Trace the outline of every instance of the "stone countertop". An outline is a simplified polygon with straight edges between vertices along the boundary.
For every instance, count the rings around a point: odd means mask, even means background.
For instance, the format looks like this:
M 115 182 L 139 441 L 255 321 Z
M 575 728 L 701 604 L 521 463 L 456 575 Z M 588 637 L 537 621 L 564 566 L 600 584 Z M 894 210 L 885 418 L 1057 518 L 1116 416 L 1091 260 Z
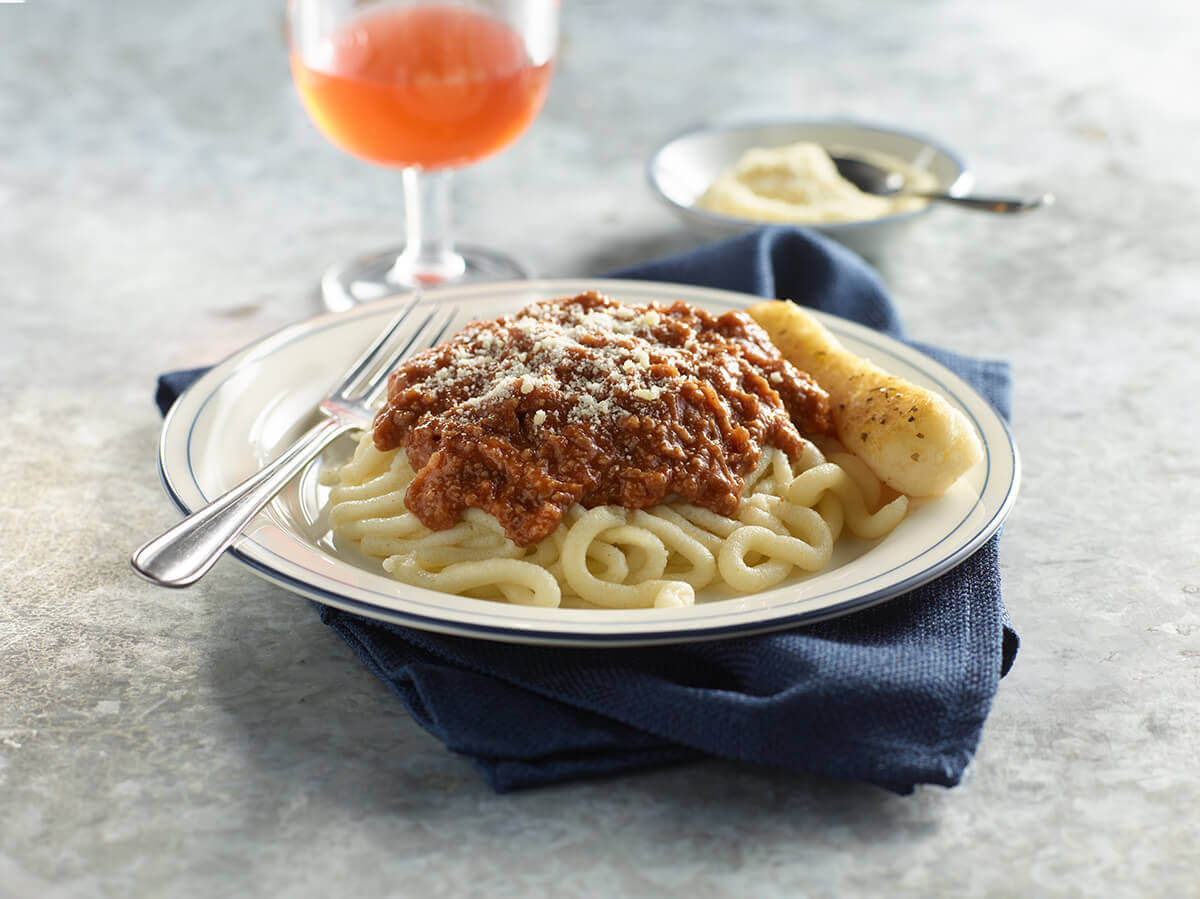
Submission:
M 426 734 L 306 604 L 227 560 L 190 592 L 156 590 L 129 573 L 128 552 L 178 518 L 156 478 L 155 374 L 210 361 L 316 309 L 313 287 L 322 265 L 397 238 L 402 218 L 399 177 L 345 158 L 316 135 L 294 96 L 280 39 L 282 3 L 30 2 L 0 6 L 0 403 L 4 430 L 0 484 L 0 896 L 655 895 L 1195 895 L 1200 876 L 1200 423 L 1192 388 L 1200 379 L 1200 166 L 1195 41 L 1200 20 L 1192 4 L 787 2 L 564 3 L 564 49 L 546 110 L 517 146 L 457 178 L 461 238 L 503 246 L 549 276 L 589 275 L 695 244 L 644 187 L 643 161 L 663 136 L 697 119 L 737 114 L 841 115 L 890 122 L 938 136 L 970 158 L 981 190 L 1055 190 L 1056 207 L 1014 220 L 940 209 L 879 266 L 915 338 L 1011 360 L 1016 373 L 1013 427 L 1024 457 L 1024 487 L 1001 542 L 1005 597 L 1024 642 L 1014 670 L 1002 683 L 973 768 L 957 789 L 923 788 L 911 795 L 715 762 L 497 797 L 466 762 Z

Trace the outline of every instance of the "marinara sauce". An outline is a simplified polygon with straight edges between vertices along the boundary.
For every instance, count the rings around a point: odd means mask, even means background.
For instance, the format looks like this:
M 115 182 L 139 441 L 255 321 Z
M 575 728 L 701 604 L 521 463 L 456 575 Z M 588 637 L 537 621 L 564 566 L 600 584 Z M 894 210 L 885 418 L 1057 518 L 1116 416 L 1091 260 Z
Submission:
M 775 446 L 794 459 L 802 450 L 802 437 L 833 434 L 829 397 L 810 376 L 788 363 L 748 315 L 734 310 L 718 316 L 685 303 L 628 306 L 592 291 L 573 297 L 537 303 L 497 320 L 471 323 L 453 338 L 404 362 L 390 375 L 387 402 L 374 419 L 374 444 L 382 451 L 403 447 L 416 474 L 405 495 L 406 505 L 429 529 L 453 528 L 466 508 L 479 508 L 495 516 L 514 543 L 525 546 L 549 536 L 575 502 L 588 508 L 608 504 L 639 510 L 676 498 L 727 516 L 737 512 L 746 476 L 755 466 L 765 445 Z

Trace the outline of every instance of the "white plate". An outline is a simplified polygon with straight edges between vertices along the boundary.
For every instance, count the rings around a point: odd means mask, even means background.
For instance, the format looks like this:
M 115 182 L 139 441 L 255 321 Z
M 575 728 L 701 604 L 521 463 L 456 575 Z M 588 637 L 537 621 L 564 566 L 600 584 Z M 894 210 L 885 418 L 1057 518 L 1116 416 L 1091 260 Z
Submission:
M 851 349 L 896 374 L 935 389 L 969 417 L 982 437 L 986 457 L 941 498 L 912 503 L 908 517 L 890 534 L 878 542 L 840 540 L 830 569 L 755 595 L 730 599 L 699 596 L 695 606 L 682 609 L 541 609 L 452 596 L 398 583 L 380 570 L 337 551 L 330 538 L 315 464 L 287 488 L 234 545 L 233 555 L 267 580 L 317 601 L 366 616 L 433 631 L 519 643 L 607 646 L 693 641 L 781 629 L 851 612 L 906 592 L 959 564 L 997 531 L 1015 499 L 1019 478 L 1018 453 L 1003 419 L 968 384 L 930 358 L 884 335 L 839 318 L 818 316 Z M 173 405 L 164 424 L 160 447 L 160 470 L 167 492 L 185 513 L 196 509 L 255 471 L 312 421 L 316 402 L 387 322 L 399 299 L 382 301 L 344 313 L 320 316 L 291 326 L 231 356 L 204 375 Z M 493 318 L 534 301 L 597 289 L 630 303 L 678 299 L 716 311 L 743 307 L 762 298 L 722 291 L 658 283 L 595 279 L 514 282 L 451 288 L 427 293 L 421 304 L 457 307 L 456 328 L 473 318 Z

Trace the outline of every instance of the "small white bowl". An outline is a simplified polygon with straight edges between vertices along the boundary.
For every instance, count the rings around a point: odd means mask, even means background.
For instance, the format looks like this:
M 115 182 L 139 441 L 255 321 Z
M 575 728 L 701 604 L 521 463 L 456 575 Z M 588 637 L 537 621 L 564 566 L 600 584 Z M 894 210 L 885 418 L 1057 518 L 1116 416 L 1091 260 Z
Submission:
M 692 231 L 707 238 L 718 239 L 770 224 L 778 224 L 733 217 L 695 207 L 696 201 L 719 175 L 736 162 L 745 150 L 756 147 L 777 147 L 804 140 L 828 147 L 854 148 L 885 153 L 930 171 L 936 180 L 938 189 L 957 195 L 968 193 L 975 182 L 963 159 L 953 151 L 927 137 L 887 127 L 845 120 L 813 120 L 705 125 L 688 129 L 668 140 L 650 157 L 646 172 L 652 190 L 673 210 Z M 868 220 L 805 225 L 850 247 L 864 256 L 877 257 L 909 226 L 930 211 L 931 203 L 921 209 Z

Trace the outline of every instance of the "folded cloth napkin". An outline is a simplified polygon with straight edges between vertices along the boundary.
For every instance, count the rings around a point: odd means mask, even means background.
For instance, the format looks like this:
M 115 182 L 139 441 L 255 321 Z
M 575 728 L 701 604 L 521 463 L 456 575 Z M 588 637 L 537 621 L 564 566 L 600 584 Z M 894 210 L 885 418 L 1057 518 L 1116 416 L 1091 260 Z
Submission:
M 437 634 L 383 623 L 318 605 L 322 619 L 342 636 L 369 668 L 398 694 L 416 720 L 452 750 L 470 757 L 494 790 L 504 791 L 713 756 L 870 783 L 904 794 L 920 783 L 956 785 L 973 755 L 1000 679 L 1013 664 L 1018 642 L 1001 599 L 995 537 L 962 565 L 911 593 L 845 617 L 773 634 L 656 647 L 591 649 L 521 646 Z M 904 337 L 899 318 L 876 274 L 857 255 L 801 229 L 771 228 L 620 272 L 618 277 L 690 283 L 790 299 Z M 1008 416 L 1010 384 L 1007 365 L 930 350 L 941 363 L 956 371 Z M 160 377 L 158 403 L 163 410 L 201 372 L 194 370 Z

